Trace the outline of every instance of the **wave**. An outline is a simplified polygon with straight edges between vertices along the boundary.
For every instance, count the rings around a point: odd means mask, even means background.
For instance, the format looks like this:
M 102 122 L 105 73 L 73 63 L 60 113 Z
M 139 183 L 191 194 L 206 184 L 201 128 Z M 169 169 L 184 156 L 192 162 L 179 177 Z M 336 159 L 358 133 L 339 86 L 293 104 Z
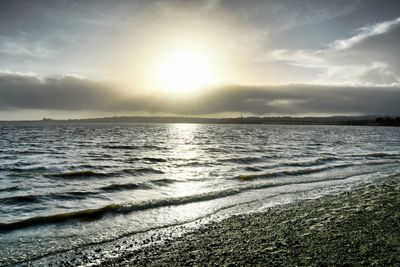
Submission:
M 388 161 L 386 160 L 382 161 L 380 160 L 378 161 L 377 159 L 376 161 L 372 161 L 364 163 L 367 165 L 381 165 L 392 164 L 399 163 L 399 161 L 397 160 L 392 160 Z
M 124 159 L 123 162 L 128 163 L 134 163 L 141 160 L 140 158 L 134 157 L 132 158 Z
M 167 159 L 151 157 L 145 157 L 141 158 L 137 157 L 132 157 L 134 158 L 131 158 L 124 160 L 124 162 L 129 163 L 133 163 L 139 161 L 145 161 L 153 163 L 166 162 L 167 162 Z
M 316 166 L 325 164 L 333 161 L 338 160 L 338 158 L 336 157 L 328 157 L 326 158 L 319 158 L 314 160 L 299 162 L 292 162 L 284 163 L 281 165 L 290 166 L 305 166 L 303 167 L 312 166 Z
M 30 173 L 45 172 L 49 170 L 45 167 L 39 166 L 41 167 L 31 167 L 25 168 L 19 167 L 9 168 L 8 170 L 12 172 L 22 173 L 23 172 L 32 172 Z
M 241 158 L 235 158 L 221 159 L 217 161 L 221 162 L 225 162 L 241 164 L 249 164 L 259 162 L 261 162 L 265 160 L 264 158 L 256 157 L 243 157 Z
M 354 174 L 351 175 L 328 179 L 322 178 L 296 182 L 284 180 L 280 181 L 275 181 L 271 183 L 257 184 L 252 184 L 239 188 L 226 189 L 222 191 L 217 191 L 196 195 L 182 197 L 154 200 L 138 203 L 131 203 L 119 204 L 113 203 L 103 207 L 95 209 L 90 209 L 65 213 L 46 216 L 41 216 L 33 217 L 19 221 L 7 223 L 0 223 L 0 232 L 5 232 L 40 225 L 58 223 L 62 223 L 71 220 L 80 220 L 82 221 L 100 219 L 109 214 L 124 214 L 136 211 L 171 206 L 175 206 L 211 200 L 235 195 L 245 191 L 252 190 L 263 189 L 271 187 L 282 186 L 292 184 L 303 184 L 337 180 L 343 180 L 354 176 Z
M 15 159 L 18 157 L 14 154 L 12 155 L 0 155 L 0 159 L 4 160 Z
M 20 188 L 16 186 L 14 186 L 10 187 L 0 188 L 0 192 L 11 192 L 20 190 Z
M 97 172 L 88 170 L 84 170 L 82 171 L 72 171 L 68 172 L 52 173 L 47 173 L 43 174 L 43 176 L 47 177 L 51 177 L 70 178 L 78 178 L 97 177 L 105 177 L 110 175 L 106 173 Z
M 175 163 L 174 165 L 177 167 L 205 167 L 214 165 L 214 163 L 208 162 L 202 162 L 191 160 L 189 161 L 187 160 L 183 162 L 185 163 Z
M 120 172 L 122 172 L 126 174 L 136 175 L 147 174 L 164 174 L 164 172 L 163 171 L 152 168 L 138 168 L 136 169 L 125 169 Z
M 313 143 L 306 145 L 310 147 L 316 147 L 314 146 L 320 147 L 318 146 L 322 146 L 325 144 L 319 143 Z
M 24 150 L 22 151 L 15 151 L 12 153 L 22 155 L 28 155 L 43 154 L 47 154 L 49 153 L 45 151 L 31 150 Z
M 110 149 L 127 150 L 133 150 L 140 149 L 140 146 L 130 145 L 108 145 L 106 146 L 102 146 L 105 148 Z
M 136 145 L 106 145 L 102 147 L 105 148 L 110 149 L 125 150 L 129 150 L 146 149 L 152 149 L 163 150 L 167 148 L 158 146 L 153 145 L 149 145 L 147 144 L 145 145 L 140 146 Z
M 163 150 L 167 150 L 168 148 L 164 146 L 160 146 L 145 144 L 147 145 L 143 145 L 143 148 L 148 149 Z
M 98 194 L 98 192 L 90 191 L 70 191 L 72 192 L 53 193 L 45 195 L 42 196 L 45 198 L 59 199 L 66 200 L 78 200 L 85 199 L 89 196 L 97 196 Z
M 164 178 L 166 179 L 161 179 L 149 181 L 152 183 L 159 186 L 164 186 L 169 185 L 180 181 L 174 179 L 170 179 Z
M 257 172 L 262 171 L 262 169 L 255 167 L 246 167 L 245 169 L 246 171 Z
M 8 197 L 0 198 L 0 201 L 7 204 L 11 204 L 15 205 L 22 204 L 39 203 L 43 201 L 44 200 L 52 199 L 61 200 L 79 200 L 84 199 L 88 196 L 98 195 L 98 192 L 86 191 L 72 191 L 70 192 L 61 192 L 44 194 L 26 195 L 21 195 Z
M 113 192 L 129 190 L 142 189 L 149 189 L 152 187 L 148 184 L 130 183 L 124 184 L 112 184 L 98 188 L 93 191 L 81 191 L 59 192 L 50 193 L 46 194 L 26 195 L 22 195 L 0 198 L 0 202 L 11 205 L 28 204 L 35 203 L 39 203 L 45 200 L 80 200 L 85 199 L 89 196 L 98 196 L 102 192 Z M 159 186 L 165 186 L 177 182 L 177 180 L 171 179 L 159 179 L 149 182 L 152 184 Z M 12 191 L 19 190 L 19 187 L 12 187 L 8 188 L 0 189 L 0 192 L 5 191 L 9 192 Z
M 342 165 L 329 166 L 317 168 L 310 168 L 295 170 L 286 170 L 273 172 L 258 174 L 244 175 L 240 175 L 235 178 L 241 180 L 243 181 L 252 180 L 259 178 L 270 178 L 282 176 L 295 176 L 309 174 L 321 172 L 331 169 L 338 168 L 344 168 L 356 165 L 354 164 L 340 164 Z
M 91 219 L 98 218 L 102 215 L 104 215 L 107 211 L 112 210 L 115 204 L 112 204 L 99 209 L 91 209 L 73 212 L 59 214 L 46 216 L 39 216 L 33 217 L 19 221 L 8 223 L 0 223 L 0 232 L 2 232 L 19 229 L 45 224 L 58 223 L 73 219 Z
M 78 168 L 87 169 L 94 169 L 99 167 L 97 166 L 95 166 L 91 164 L 82 164 L 77 166 Z
M 214 147 L 210 147 L 208 148 L 204 148 L 205 151 L 215 153 L 228 153 L 229 151 L 227 149 Z
M 359 157 L 376 158 L 400 158 L 400 154 L 398 153 L 391 153 L 379 152 L 376 152 L 372 153 L 360 154 L 350 155 L 350 157 Z
M 89 220 L 100 219 L 107 214 L 121 214 L 148 209 L 157 208 L 167 206 L 173 206 L 187 204 L 189 203 L 205 201 L 237 194 L 241 191 L 237 189 L 232 189 L 230 190 L 214 192 L 198 195 L 184 197 L 163 199 L 164 200 L 157 200 L 131 204 L 132 203 L 122 204 L 118 204 L 114 203 L 100 208 L 83 210 L 46 216 L 38 216 L 18 221 L 7 223 L 0 223 L 0 232 L 3 232 L 20 229 L 35 226 L 47 224 L 60 223 L 70 220 L 75 220 L 75 219 L 83 221 Z
M 1 201 L 2 202 L 8 204 L 21 204 L 36 203 L 40 202 L 40 200 L 38 196 L 32 195 L 18 195 L 20 196 L 5 197 L 0 199 Z
M 148 157 L 144 157 L 143 160 L 155 163 L 163 162 L 167 162 L 167 161 L 166 159 L 158 158 Z
M 132 183 L 128 183 L 126 184 L 113 184 L 106 186 L 100 187 L 100 190 L 108 192 L 122 191 L 126 190 L 139 189 L 147 189 L 151 187 L 142 184 Z

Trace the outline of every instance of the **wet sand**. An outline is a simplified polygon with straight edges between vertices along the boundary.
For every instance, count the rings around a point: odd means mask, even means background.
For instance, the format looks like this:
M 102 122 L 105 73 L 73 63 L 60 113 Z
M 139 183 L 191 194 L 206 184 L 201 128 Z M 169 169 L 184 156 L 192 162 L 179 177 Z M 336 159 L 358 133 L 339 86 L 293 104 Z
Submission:
M 313 200 L 307 200 L 283 206 L 278 206 L 260 214 L 255 214 L 235 216 L 218 223 L 209 224 L 175 239 L 134 251 L 126 252 L 123 256 L 103 262 L 102 266 L 180 266 L 195 265 L 199 266 L 210 265 L 241 266 L 336 266 L 340 265 L 395 266 L 400 266 L 400 176 L 384 179 L 354 190 L 336 195 L 332 195 Z

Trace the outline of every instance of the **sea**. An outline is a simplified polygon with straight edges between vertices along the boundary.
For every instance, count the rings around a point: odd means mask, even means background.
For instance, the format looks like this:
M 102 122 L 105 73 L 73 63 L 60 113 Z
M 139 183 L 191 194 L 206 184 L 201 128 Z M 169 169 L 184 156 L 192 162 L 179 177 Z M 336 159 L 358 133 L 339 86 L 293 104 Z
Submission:
M 286 204 L 303 199 L 317 198 L 327 194 L 337 194 L 358 185 L 400 173 L 400 128 L 390 127 L 346 126 L 190 124 L 96 124 L 51 123 L 0 123 L 0 266 L 10 266 L 44 262 L 47 258 L 97 244 L 106 244 L 126 237 L 130 238 L 174 226 L 184 225 L 199 220 L 206 223 L 215 218 L 221 218 L 243 213 L 268 212 L 269 207 Z

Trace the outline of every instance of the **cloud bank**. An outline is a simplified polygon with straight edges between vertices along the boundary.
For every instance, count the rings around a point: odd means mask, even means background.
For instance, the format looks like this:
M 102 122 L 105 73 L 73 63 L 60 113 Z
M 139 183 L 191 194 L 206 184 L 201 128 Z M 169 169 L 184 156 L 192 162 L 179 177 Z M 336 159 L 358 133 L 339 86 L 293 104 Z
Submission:
M 164 113 L 182 115 L 202 115 L 231 112 L 240 112 L 258 115 L 344 114 L 396 115 L 400 115 L 400 88 L 396 86 L 365 86 L 361 87 L 345 86 L 300 85 L 262 86 L 223 86 L 205 91 L 197 96 L 187 99 L 181 99 L 171 96 L 142 95 L 136 94 L 136 96 L 124 94 L 122 90 L 116 90 L 116 84 L 105 82 L 93 81 L 72 77 L 67 77 L 40 79 L 34 76 L 9 74 L 1 74 L 0 79 L 0 111 L 15 110 L 34 110 L 77 111 L 120 112 L 139 112 Z

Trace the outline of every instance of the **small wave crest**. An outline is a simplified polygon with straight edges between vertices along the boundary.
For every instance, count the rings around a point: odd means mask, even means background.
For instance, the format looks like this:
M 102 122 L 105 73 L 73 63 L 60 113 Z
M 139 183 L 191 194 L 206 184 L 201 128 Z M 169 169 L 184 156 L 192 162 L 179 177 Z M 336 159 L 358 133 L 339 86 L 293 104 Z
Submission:
M 254 172 L 258 172 L 262 171 L 262 169 L 255 167 L 246 167 L 245 170 L 247 171 Z
M 87 198 L 89 196 L 97 195 L 97 192 L 85 191 L 73 191 L 69 192 L 56 192 L 45 194 L 24 195 L 20 195 L 8 197 L 0 198 L 0 202 L 13 205 L 19 205 L 28 204 L 39 203 L 45 200 L 79 200 Z
M 249 164 L 259 162 L 261 162 L 265 160 L 264 158 L 256 157 L 238 157 L 240 158 L 235 158 L 221 159 L 217 161 L 222 162 L 235 163 L 240 164 Z
M 126 169 L 122 170 L 123 173 L 133 175 L 150 174 L 163 174 L 164 172 L 160 170 L 152 168 L 139 168 L 135 169 Z
M 72 192 L 54 193 L 46 195 L 43 195 L 43 198 L 59 199 L 64 200 L 80 200 L 85 199 L 89 196 L 95 196 L 99 194 L 97 192 L 85 191 L 70 191 Z
M 20 151 L 15 151 L 12 153 L 16 154 L 23 155 L 29 155 L 42 154 L 46 154 L 49 152 L 38 150 L 24 150 Z
M 33 226 L 41 225 L 45 224 L 58 223 L 73 219 L 92 219 L 100 217 L 109 211 L 114 209 L 119 206 L 115 204 L 112 204 L 99 209 L 91 209 L 73 212 L 57 214 L 53 215 L 45 216 L 37 216 L 22 220 L 9 223 L 0 223 L 0 232 L 2 232 L 14 230 L 21 229 Z
M 78 178 L 97 177 L 105 177 L 110 175 L 106 173 L 97 172 L 89 170 L 84 170 L 82 171 L 72 171 L 68 172 L 52 173 L 48 173 L 42 174 L 46 177 L 50 177 L 69 178 Z
M 314 166 L 323 165 L 330 162 L 337 160 L 339 159 L 336 157 L 328 157 L 326 158 L 320 158 L 313 160 L 306 161 L 300 162 L 292 162 L 284 163 L 281 165 L 290 166 L 298 166 L 303 167 Z
M 164 186 L 172 184 L 177 182 L 179 181 L 174 179 L 170 179 L 164 178 L 166 179 L 162 179 L 152 180 L 151 183 L 152 183 L 159 186 Z
M 25 167 L 19 167 L 9 168 L 8 170 L 12 172 L 19 173 L 36 173 L 45 172 L 49 170 L 47 168 L 42 166 L 37 166 L 39 167 L 29 167 L 23 168 Z
M 128 190 L 139 189 L 147 189 L 151 187 L 142 184 L 132 183 L 127 183 L 125 184 L 113 184 L 106 186 L 101 187 L 100 190 L 107 192 L 111 192 Z
M 140 147 L 139 146 L 131 145 L 107 145 L 102 147 L 109 149 L 124 150 L 133 150 L 140 149 Z
M 3 203 L 15 205 L 32 203 L 36 203 L 40 202 L 40 198 L 38 196 L 32 195 L 19 195 L 17 196 L 5 197 L 0 199 Z
M 136 157 L 132 157 L 134 158 L 129 158 L 125 160 L 124 161 L 124 162 L 131 163 L 137 162 L 139 161 L 143 161 L 152 163 L 156 163 L 167 162 L 167 159 L 151 157 L 142 157 L 144 158 Z
M 270 178 L 282 176 L 295 176 L 309 174 L 321 172 L 330 169 L 334 167 L 322 167 L 320 168 L 310 168 L 295 170 L 286 170 L 273 172 L 258 174 L 244 175 L 240 175 L 236 177 L 238 179 L 243 181 L 252 180 L 260 178 Z M 347 164 L 345 165 L 335 166 L 336 168 L 341 167 L 345 167 L 352 166 Z
M 229 151 L 227 149 L 215 147 L 211 147 L 203 149 L 208 152 L 215 153 L 228 153 Z
M 168 160 L 160 158 L 148 157 L 144 157 L 143 160 L 148 161 L 154 163 L 168 162 L 166 161 Z
M 394 164 L 400 162 L 397 160 L 377 160 L 375 161 L 371 161 L 364 164 L 368 165 L 379 165 Z
M 395 159 L 400 158 L 400 154 L 399 153 L 395 153 L 379 152 L 375 152 L 373 153 L 360 154 L 352 155 L 349 157 L 358 157 L 375 158 L 386 158 Z
M 14 186 L 10 187 L 0 188 L 0 192 L 11 192 L 20 190 L 20 188 L 16 186 Z

